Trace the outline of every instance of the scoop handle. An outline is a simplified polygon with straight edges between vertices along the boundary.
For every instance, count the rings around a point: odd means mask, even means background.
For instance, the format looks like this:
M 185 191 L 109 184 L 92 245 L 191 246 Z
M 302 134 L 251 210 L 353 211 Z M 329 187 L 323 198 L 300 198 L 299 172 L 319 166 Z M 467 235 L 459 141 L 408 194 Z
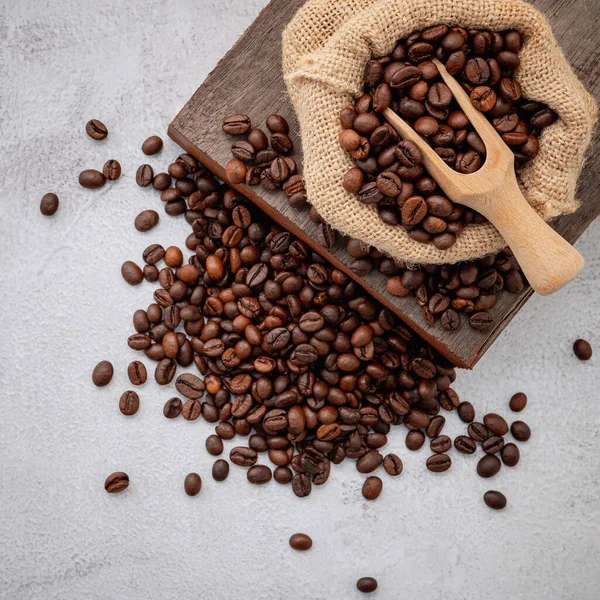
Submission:
M 491 201 L 480 204 L 477 208 L 496 228 L 508 244 L 533 289 L 541 295 L 549 295 L 559 290 L 577 276 L 584 266 L 584 259 L 578 251 L 547 224 L 529 204 L 521 192 L 513 172 L 502 189 L 495 193 L 494 197 Z

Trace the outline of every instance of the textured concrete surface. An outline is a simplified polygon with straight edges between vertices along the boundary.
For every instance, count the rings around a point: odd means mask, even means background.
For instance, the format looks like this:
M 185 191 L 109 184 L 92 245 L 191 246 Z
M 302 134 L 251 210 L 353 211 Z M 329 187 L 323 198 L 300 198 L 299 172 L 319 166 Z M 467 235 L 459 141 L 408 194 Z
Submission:
M 522 445 L 522 464 L 485 483 L 474 474 L 476 459 L 453 454 L 454 466 L 447 474 L 432 475 L 423 468 L 428 452 L 407 453 L 401 432 L 391 436 L 388 450 L 400 453 L 406 470 L 398 479 L 384 477 L 384 492 L 377 502 L 365 503 L 360 495 L 362 478 L 349 463 L 333 469 L 330 482 L 302 502 L 274 482 L 261 489 L 248 486 L 242 469 L 234 466 L 227 482 L 213 483 L 203 441 L 212 428 L 204 422 L 166 421 L 161 406 L 175 392 L 148 383 L 140 389 L 141 410 L 129 419 L 118 413 L 118 397 L 129 386 L 124 369 L 136 354 L 125 345 L 133 311 L 150 303 L 152 286 L 128 287 L 118 274 L 123 260 L 138 260 L 147 243 L 182 244 L 188 228 L 181 220 L 163 218 L 154 232 L 143 236 L 132 228 L 134 215 L 159 204 L 155 193 L 135 187 L 134 174 L 143 157 L 138 147 L 148 134 L 165 134 L 167 123 L 256 14 L 265 0 L 223 1 L 200 0 L 88 0 L 24 1 L 0 0 L 0 203 L 2 330 L 0 341 L 0 598 L 8 600 L 168 600 L 172 599 L 247 600 L 359 598 L 353 584 L 359 576 L 376 576 L 381 586 L 373 597 L 454 600 L 597 599 L 600 582 L 600 477 L 597 436 L 598 426 L 600 223 L 593 225 L 578 245 L 588 262 L 581 279 L 554 297 L 532 299 L 473 373 L 460 373 L 456 390 L 474 403 L 479 415 L 491 410 L 506 414 L 509 395 L 523 389 L 531 399 L 523 417 L 533 427 L 532 441 Z M 99 167 L 110 157 L 121 161 L 124 173 L 120 181 L 93 192 L 78 188 L 77 175 L 82 168 Z M 91 370 L 100 359 L 111 359 L 117 371 L 111 385 L 99 391 L 90 383 Z M 124 494 L 109 497 L 102 488 L 105 477 L 114 470 L 128 471 L 132 484 Z M 587 365 L 576 361 L 569 348 L 578 335 L 595 343 L 597 355 Z M 504 490 L 511 504 L 502 514 L 483 506 L 481 495 L 489 488 Z M 52 220 L 39 215 L 39 198 L 50 189 L 59 193 L 62 208 Z M 108 140 L 96 144 L 82 132 L 86 120 L 100 117 L 110 128 Z M 296 554 L 287 545 L 288 537 L 299 530 L 313 535 L 314 547 L 308 554 Z M 189 499 L 182 490 L 184 476 L 193 469 L 203 475 L 204 487 L 199 497 Z M 151 163 L 163 167 L 179 152 L 171 142 Z M 463 430 L 454 414 L 446 426 L 451 435 Z

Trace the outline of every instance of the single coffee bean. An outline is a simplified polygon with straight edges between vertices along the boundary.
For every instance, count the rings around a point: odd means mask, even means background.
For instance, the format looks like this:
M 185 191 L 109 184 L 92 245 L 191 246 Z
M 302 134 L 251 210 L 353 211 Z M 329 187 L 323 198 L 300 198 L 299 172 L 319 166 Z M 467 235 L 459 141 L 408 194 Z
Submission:
M 403 464 L 400 458 L 396 454 L 390 453 L 384 458 L 383 465 L 387 473 L 391 476 L 399 476 L 402 472 L 403 468 Z
M 213 456 L 219 456 L 223 451 L 223 443 L 220 437 L 213 434 L 208 437 L 205 442 L 205 445 L 207 452 Z
M 182 414 L 185 419 L 191 421 L 196 420 L 200 415 L 202 411 L 200 402 L 196 399 L 189 399 L 184 403 L 182 410 Z
M 271 137 L 271 145 L 274 151 L 282 155 L 288 155 L 292 153 L 294 147 L 292 139 L 288 135 L 284 133 L 274 133 Z
M 293 474 L 290 468 L 284 466 L 280 466 L 275 469 L 273 475 L 274 478 L 277 483 L 285 485 L 291 482 L 293 478 Z
M 375 578 L 369 577 L 362 577 L 357 581 L 356 586 L 359 591 L 363 593 L 372 593 L 378 588 L 378 584 Z
M 418 430 L 414 431 L 411 431 L 407 434 L 405 442 L 406 446 L 409 450 L 414 451 L 419 450 L 423 445 L 425 441 L 425 436 L 422 431 Z
M 577 339 L 573 346 L 573 350 L 577 358 L 582 361 L 588 361 L 592 356 L 592 348 L 588 341 L 581 339 Z
M 276 133 L 289 134 L 289 127 L 287 122 L 285 118 L 277 114 L 273 114 L 268 116 L 266 120 L 266 124 L 268 129 L 271 133 Z
M 196 496 L 200 493 L 202 484 L 201 477 L 196 473 L 193 472 L 188 474 L 185 478 L 184 483 L 184 487 L 185 493 L 189 496 Z
M 181 414 L 183 406 L 182 402 L 180 398 L 175 397 L 168 400 L 165 404 L 163 408 L 163 414 L 166 418 L 171 419 L 178 417 Z
M 469 425 L 468 430 L 468 434 L 471 439 L 476 442 L 482 442 L 486 440 L 489 436 L 489 432 L 486 426 L 482 423 L 474 422 Z
M 79 182 L 81 186 L 90 189 L 96 189 L 102 187 L 105 183 L 106 179 L 104 175 L 99 171 L 92 169 L 86 169 L 80 173 L 79 178 Z
M 514 412 L 521 412 L 526 407 L 527 403 L 527 395 L 521 392 L 518 392 L 511 397 L 509 404 L 510 409 Z
M 429 470 L 433 472 L 440 473 L 448 470 L 451 466 L 451 459 L 448 455 L 444 454 L 435 454 L 427 458 L 426 465 Z
M 224 481 L 228 477 L 230 468 L 229 463 L 223 459 L 219 459 L 214 462 L 212 469 L 212 476 L 215 481 L 220 482 Z
M 134 224 L 136 229 L 141 232 L 146 232 L 152 229 L 157 225 L 159 220 L 159 216 L 157 212 L 153 210 L 145 210 L 138 214 L 135 220 Z
M 502 461 L 506 466 L 510 467 L 514 467 L 519 462 L 520 458 L 520 452 L 518 447 L 513 443 L 509 443 L 504 446 L 501 451 L 501 457 Z
M 149 137 L 143 142 L 142 147 L 142 152 L 146 155 L 152 155 L 157 154 L 161 150 L 163 146 L 163 142 L 162 138 L 156 135 L 154 135 Z
M 430 445 L 431 451 L 437 454 L 441 454 L 446 452 L 451 449 L 452 445 L 451 438 L 445 435 L 441 435 L 431 440 Z
M 457 413 L 460 419 L 465 423 L 472 423 L 475 418 L 475 411 L 473 405 L 469 402 L 461 402 L 457 409 Z
M 144 277 L 142 271 L 138 265 L 131 261 L 126 261 L 121 268 L 121 273 L 123 278 L 128 284 L 133 285 L 138 285 L 143 281 Z
M 485 478 L 490 478 L 496 475 L 500 471 L 501 467 L 501 461 L 497 456 L 488 454 L 480 459 L 477 466 L 477 472 L 480 477 Z
M 115 472 L 108 476 L 106 480 L 104 485 L 105 489 L 108 493 L 118 493 L 124 490 L 128 487 L 130 482 L 129 477 L 126 473 L 122 472 Z
M 232 115 L 225 118 L 222 124 L 222 128 L 225 133 L 229 135 L 245 135 L 250 131 L 252 127 L 250 118 L 246 115 L 240 114 Z
M 300 533 L 296 533 L 291 536 L 289 540 L 289 544 L 292 549 L 299 551 L 305 551 L 309 550 L 312 546 L 312 539 L 306 534 Z
M 108 134 L 108 130 L 106 126 L 100 121 L 96 119 L 92 119 L 86 123 L 86 132 L 88 136 L 95 140 L 102 140 L 106 138 Z
M 503 436 L 507 434 L 509 429 L 506 420 L 501 417 L 501 416 L 494 413 L 489 413 L 484 416 L 484 423 L 488 430 L 492 433 L 499 436 Z
M 295 495 L 300 498 L 307 497 L 311 492 L 312 487 L 311 478 L 307 474 L 299 473 L 293 476 L 292 483 L 292 490 Z
M 474 107 L 481 112 L 487 112 L 493 109 L 496 103 L 497 96 L 493 89 L 487 86 L 477 86 L 470 94 L 471 101 Z
M 525 422 L 521 421 L 516 421 L 511 424 L 510 429 L 511 433 L 515 439 L 521 442 L 525 442 L 529 440 L 531 435 L 531 431 L 529 426 Z
M 154 174 L 153 170 L 151 166 L 147 164 L 141 164 L 136 173 L 136 181 L 137 185 L 144 188 L 149 186 L 153 183 Z
M 179 376 L 176 381 L 176 388 L 185 398 L 196 399 L 201 398 L 204 394 L 205 386 L 204 382 L 199 378 L 192 374 L 186 373 Z
M 147 379 L 147 372 L 146 368 L 142 362 L 138 361 L 134 361 L 129 364 L 127 372 L 129 379 L 132 384 L 137 386 L 145 383 Z
M 454 447 L 460 452 L 464 454 L 473 454 L 476 450 L 476 446 L 475 442 L 472 438 L 467 436 L 462 435 L 455 438 L 454 443 Z
M 239 466 L 245 467 L 249 467 L 253 466 L 256 462 L 258 458 L 256 451 L 251 448 L 239 446 L 232 449 L 229 457 L 231 462 Z
M 114 181 L 120 178 L 121 174 L 121 164 L 116 160 L 112 159 L 107 161 L 104 165 L 102 173 L 107 180 Z
M 40 204 L 40 211 L 42 215 L 46 216 L 50 216 L 54 215 L 57 211 L 59 206 L 59 200 L 57 195 L 53 193 L 46 193 L 42 198 Z
M 376 470 L 383 462 L 383 456 L 379 452 L 375 451 L 369 451 L 357 460 L 356 466 L 357 470 L 361 473 L 370 473 Z
M 482 443 L 482 448 L 485 453 L 490 454 L 496 454 L 502 450 L 504 446 L 504 438 L 500 436 L 491 436 Z
M 248 469 L 247 473 L 247 477 L 248 481 L 252 484 L 258 485 L 262 485 L 267 483 L 272 479 L 272 474 L 270 468 L 266 466 L 262 465 L 254 465 Z
M 176 372 L 177 364 L 174 359 L 164 358 L 158 362 L 155 371 L 155 378 L 156 382 L 160 385 L 166 385 L 171 382 Z
M 501 510 L 505 508 L 507 503 L 507 499 L 501 492 L 489 490 L 484 495 L 484 501 L 486 505 L 492 509 L 497 510 Z
M 93 383 L 98 387 L 103 387 L 109 384 L 113 376 L 114 371 L 113 366 L 109 361 L 100 361 L 96 366 L 93 371 L 92 378 Z
M 362 494 L 365 499 L 369 500 L 373 500 L 377 499 L 380 495 L 383 487 L 383 482 L 379 477 L 373 476 L 369 476 L 365 481 L 362 488 Z
M 122 394 L 120 399 L 119 406 L 121 413 L 127 416 L 131 416 L 135 414 L 139 408 L 139 398 L 138 394 L 134 391 L 127 391 Z

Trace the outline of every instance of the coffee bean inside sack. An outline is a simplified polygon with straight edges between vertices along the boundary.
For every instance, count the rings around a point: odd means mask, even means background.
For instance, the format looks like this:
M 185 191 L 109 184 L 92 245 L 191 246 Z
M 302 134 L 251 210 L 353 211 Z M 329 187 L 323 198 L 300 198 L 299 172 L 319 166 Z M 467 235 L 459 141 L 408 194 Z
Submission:
M 485 163 L 486 155 L 485 146 L 443 81 L 433 60 L 439 59 L 470 96 L 473 106 L 485 115 L 505 142 L 513 150 L 517 171 L 539 152 L 539 136 L 542 130 L 556 121 L 557 115 L 545 105 L 525 99 L 515 75 L 520 65 L 519 53 L 523 45 L 523 36 L 517 31 L 491 32 L 441 24 L 403 38 L 389 55 L 372 59 L 366 65 L 364 94 L 340 112 L 340 145 L 354 158 L 356 166 L 343 177 L 343 186 L 363 203 L 376 206 L 383 221 L 388 224 L 405 227 L 414 241 L 432 244 L 442 250 L 450 248 L 467 225 L 485 223 L 485 218 L 472 209 L 451 202 L 424 167 L 422 153 L 413 142 L 402 139 L 381 113 L 390 108 L 410 124 L 451 168 L 462 174 L 474 173 Z

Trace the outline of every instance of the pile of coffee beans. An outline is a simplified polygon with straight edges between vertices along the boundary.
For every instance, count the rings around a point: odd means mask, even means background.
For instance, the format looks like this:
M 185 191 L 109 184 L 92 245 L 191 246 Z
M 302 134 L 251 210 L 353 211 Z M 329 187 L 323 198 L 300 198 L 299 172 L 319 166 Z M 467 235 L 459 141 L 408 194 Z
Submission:
M 424 137 L 447 164 L 460 173 L 468 174 L 477 171 L 485 161 L 485 146 L 454 98 L 449 87 L 443 82 L 433 59 L 440 60 L 468 93 L 475 108 L 485 114 L 504 141 L 513 150 L 517 169 L 538 154 L 540 131 L 555 122 L 558 116 L 545 105 L 524 99 L 514 73 L 520 64 L 519 53 L 524 42 L 518 31 L 493 32 L 440 24 L 413 33 L 401 40 L 390 54 L 369 61 L 366 67 L 364 94 L 340 112 L 340 145 L 353 156 L 357 164 L 343 176 L 343 186 L 363 203 L 377 206 L 380 218 L 387 224 L 405 227 L 414 241 L 433 244 L 441 250 L 452 247 L 466 225 L 486 222 L 484 217 L 471 209 L 452 203 L 422 165 L 422 153 L 413 142 L 400 139 L 394 128 L 388 124 L 382 113 L 390 107 Z

